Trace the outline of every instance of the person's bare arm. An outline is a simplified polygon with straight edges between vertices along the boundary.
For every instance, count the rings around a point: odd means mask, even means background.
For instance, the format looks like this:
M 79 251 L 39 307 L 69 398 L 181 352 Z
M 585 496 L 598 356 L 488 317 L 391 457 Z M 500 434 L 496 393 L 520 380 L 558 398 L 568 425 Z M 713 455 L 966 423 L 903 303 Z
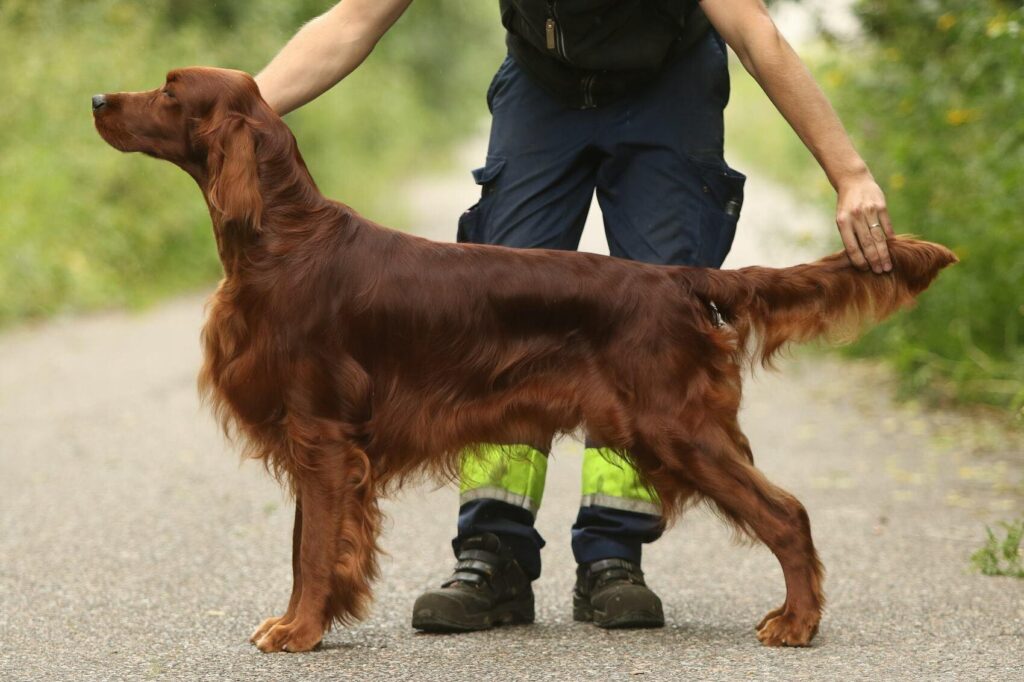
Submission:
M 407 8 L 412 0 L 343 0 L 323 14 L 305 25 L 284 47 L 255 79 L 264 98 L 277 113 L 283 115 L 311 101 L 336 84 L 359 66 L 372 50 L 380 38 L 395 22 Z
M 818 161 L 838 195 L 836 222 L 850 260 L 857 267 L 865 269 L 869 266 L 877 273 L 891 270 L 891 261 L 884 236 L 894 234 L 883 193 L 854 147 L 833 108 L 801 60 L 777 29 L 761 0 L 701 0 L 701 6 L 709 20 Z

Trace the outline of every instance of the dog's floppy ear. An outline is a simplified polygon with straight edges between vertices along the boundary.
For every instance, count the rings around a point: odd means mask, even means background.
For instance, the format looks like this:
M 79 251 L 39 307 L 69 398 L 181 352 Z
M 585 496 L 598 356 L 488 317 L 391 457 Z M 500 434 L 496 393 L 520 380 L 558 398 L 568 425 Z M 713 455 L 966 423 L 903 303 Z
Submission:
M 222 224 L 233 223 L 248 226 L 259 232 L 263 204 L 260 192 L 256 146 L 252 121 L 245 116 L 233 115 L 220 119 L 204 135 L 208 145 L 208 174 L 207 197 L 212 208 L 219 214 Z

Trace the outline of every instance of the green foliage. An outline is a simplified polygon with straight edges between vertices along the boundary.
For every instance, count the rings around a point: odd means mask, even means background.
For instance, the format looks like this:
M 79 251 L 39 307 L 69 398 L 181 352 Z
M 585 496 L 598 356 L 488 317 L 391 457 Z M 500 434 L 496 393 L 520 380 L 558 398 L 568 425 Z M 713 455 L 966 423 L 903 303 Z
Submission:
M 1024 90 L 1024 9 L 1022 3 L 996 0 L 861 0 L 856 7 L 865 31 L 866 45 L 841 51 L 825 73 L 838 108 L 887 193 L 892 214 L 899 228 L 945 244 L 956 250 L 963 262 L 944 274 L 916 309 L 869 334 L 854 350 L 862 353 L 881 354 L 896 361 L 911 392 L 930 390 L 961 400 L 986 402 L 1019 408 L 1024 402 L 1024 208 L 1024 118 L 1021 107 Z
M 855 6 L 864 32 L 851 43 L 833 39 L 826 49 L 813 51 L 810 64 L 886 194 L 897 232 L 910 232 L 952 247 L 963 260 L 945 272 L 913 311 L 902 313 L 849 348 L 851 354 L 885 357 L 900 371 L 904 394 L 947 402 L 982 402 L 1024 412 L 1024 194 L 1024 109 L 1024 9 L 1021 2 L 954 0 L 862 0 Z M 737 75 L 735 99 L 742 100 L 744 109 L 737 112 L 738 100 L 730 108 L 729 134 L 742 150 L 757 150 L 756 159 L 773 178 L 789 182 L 805 196 L 826 197 L 831 209 L 836 197 L 822 182 L 822 174 L 801 144 L 774 113 L 747 77 Z
M 1005 537 L 1000 539 L 992 529 L 986 526 L 986 541 L 984 546 L 972 554 L 971 561 L 975 568 L 985 575 L 990 576 L 1007 576 L 1019 578 L 1024 578 L 1024 556 L 1022 552 L 1021 544 L 1024 539 L 1024 519 L 1011 523 L 1003 522 L 999 524 L 1005 532 Z
M 5 86 L 0 116 L 0 324 L 66 310 L 132 304 L 211 281 L 220 273 L 204 203 L 189 176 L 172 166 L 137 155 L 121 155 L 107 146 L 93 130 L 88 100 L 95 93 L 156 87 L 172 67 L 206 63 L 258 72 L 304 21 L 330 6 L 330 2 L 306 0 L 281 3 L 270 0 L 162 0 L 148 4 L 124 0 L 6 0 L 0 4 L 0 80 Z M 437 159 L 452 140 L 460 137 L 486 113 L 483 92 L 503 53 L 495 7 L 454 0 L 415 3 L 363 65 L 339 87 L 288 117 L 306 160 L 323 191 L 379 219 L 395 222 L 394 182 Z

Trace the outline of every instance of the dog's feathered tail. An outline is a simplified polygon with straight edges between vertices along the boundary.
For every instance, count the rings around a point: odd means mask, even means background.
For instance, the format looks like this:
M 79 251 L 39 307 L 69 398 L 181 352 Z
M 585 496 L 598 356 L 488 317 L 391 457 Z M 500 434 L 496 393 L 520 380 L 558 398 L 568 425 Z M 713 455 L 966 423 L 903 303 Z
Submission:
M 707 302 L 713 302 L 738 336 L 738 348 L 750 361 L 769 366 L 774 355 L 790 342 L 805 342 L 820 337 L 832 342 L 851 342 L 866 324 L 880 321 L 913 301 L 916 295 L 928 287 L 941 269 L 959 260 L 947 247 L 906 236 L 888 239 L 893 268 L 891 272 L 880 275 L 854 268 L 842 251 L 813 263 L 784 268 L 748 267 L 736 270 L 708 270 L 690 271 L 692 292 Z

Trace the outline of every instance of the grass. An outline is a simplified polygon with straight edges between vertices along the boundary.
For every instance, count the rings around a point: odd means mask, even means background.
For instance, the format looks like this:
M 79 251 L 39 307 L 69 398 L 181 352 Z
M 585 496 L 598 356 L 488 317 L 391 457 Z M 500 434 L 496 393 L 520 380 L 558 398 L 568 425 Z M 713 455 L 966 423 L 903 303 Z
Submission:
M 1020 545 L 1024 539 L 1024 519 L 1013 522 L 1001 522 L 999 525 L 1006 534 L 1001 537 L 990 527 L 986 526 L 986 534 L 987 538 L 984 546 L 971 555 L 971 562 L 978 571 L 987 576 L 1005 576 L 1019 578 L 1024 578 L 1024 554 Z

